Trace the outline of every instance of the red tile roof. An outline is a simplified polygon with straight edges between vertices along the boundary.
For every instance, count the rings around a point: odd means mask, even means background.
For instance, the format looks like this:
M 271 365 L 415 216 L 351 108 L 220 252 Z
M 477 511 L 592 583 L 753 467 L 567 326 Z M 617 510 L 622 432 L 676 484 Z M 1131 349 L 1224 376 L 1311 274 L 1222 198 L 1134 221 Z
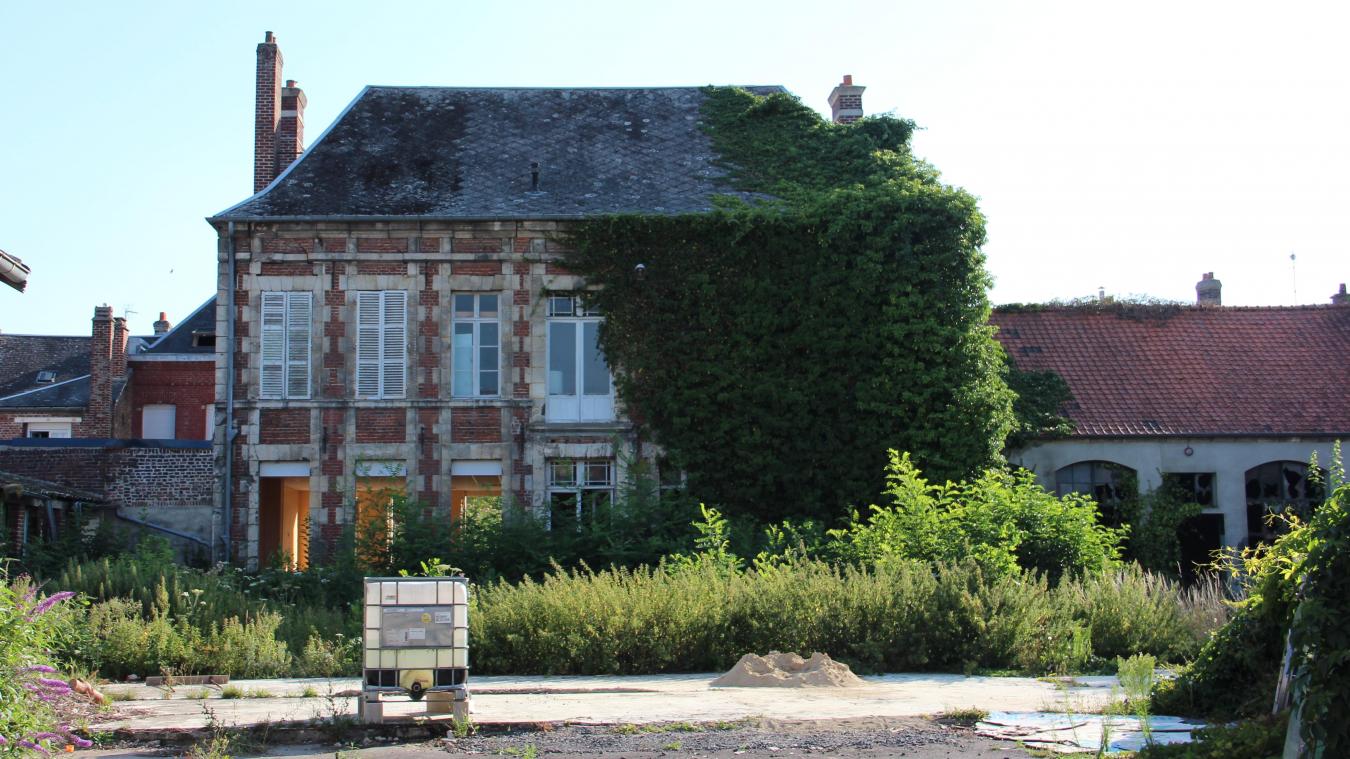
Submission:
M 1350 306 L 1321 306 L 1254 308 L 1121 305 L 1076 307 L 1007 307 L 995 310 L 990 322 L 999 328 L 997 337 L 1020 370 L 1053 370 L 1063 377 L 1075 397 L 1065 410 L 1080 437 L 1204 435 L 1343 435 L 1350 433 Z

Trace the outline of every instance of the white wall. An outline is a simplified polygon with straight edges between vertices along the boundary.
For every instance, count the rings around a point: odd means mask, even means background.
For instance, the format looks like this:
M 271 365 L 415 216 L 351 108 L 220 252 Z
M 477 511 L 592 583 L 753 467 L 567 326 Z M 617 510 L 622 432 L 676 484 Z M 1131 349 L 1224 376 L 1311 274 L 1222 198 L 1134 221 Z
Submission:
M 1044 442 L 1009 454 L 1009 462 L 1033 471 L 1042 485 L 1052 491 L 1055 487 L 1056 471 L 1064 466 L 1083 461 L 1107 460 L 1136 470 L 1141 493 L 1149 491 L 1161 485 L 1162 473 L 1215 472 L 1215 506 L 1207 512 L 1224 514 L 1225 544 L 1239 546 L 1247 536 L 1245 474 L 1248 469 L 1270 461 L 1294 461 L 1307 463 L 1315 451 L 1323 468 L 1331 459 L 1332 440 L 1239 438 L 1164 438 L 1159 439 L 1117 440 L 1064 439 Z

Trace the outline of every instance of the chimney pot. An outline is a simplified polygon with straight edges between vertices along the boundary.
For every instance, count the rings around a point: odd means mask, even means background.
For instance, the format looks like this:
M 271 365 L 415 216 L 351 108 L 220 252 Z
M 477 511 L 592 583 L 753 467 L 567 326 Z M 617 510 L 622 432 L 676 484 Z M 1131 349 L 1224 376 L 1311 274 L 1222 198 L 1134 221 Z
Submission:
M 1350 294 L 1347 294 L 1347 286 L 1344 282 L 1339 285 L 1339 291 L 1331 296 L 1331 303 L 1334 305 L 1343 306 L 1350 305 Z
M 275 40 L 274 35 L 272 31 L 265 31 L 265 43 L 270 44 L 274 44 Z
M 154 334 L 157 336 L 167 333 L 171 327 L 170 323 L 167 319 L 166 312 L 160 312 L 158 320 L 153 325 Z
M 842 80 L 842 84 L 846 86 L 853 86 L 852 78 L 852 74 L 845 74 Z
M 287 79 L 284 85 L 288 88 L 295 88 L 297 85 L 297 81 L 293 79 Z
M 1196 305 L 1201 306 L 1221 306 L 1221 282 L 1214 278 L 1214 272 L 1202 273 L 1202 278 L 1196 285 Z

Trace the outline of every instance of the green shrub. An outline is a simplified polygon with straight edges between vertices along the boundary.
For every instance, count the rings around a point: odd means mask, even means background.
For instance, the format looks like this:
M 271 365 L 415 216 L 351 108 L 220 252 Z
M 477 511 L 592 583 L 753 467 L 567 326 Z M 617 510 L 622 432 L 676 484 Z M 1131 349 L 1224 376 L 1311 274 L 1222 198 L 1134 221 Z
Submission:
M 891 451 L 886 474 L 888 507 L 872 506 L 865 521 L 855 512 L 846 528 L 831 531 L 825 551 L 840 559 L 868 565 L 891 557 L 947 562 L 973 557 L 992 572 L 1005 573 L 1021 568 L 1047 573 L 1053 580 L 1063 573 L 1096 572 L 1116 565 L 1122 531 L 1099 525 L 1095 503 L 1078 493 L 1059 497 L 1040 488 L 1031 472 L 989 469 L 973 480 L 930 485 L 907 455 Z
M 1287 713 L 1275 718 L 1267 716 L 1259 719 L 1247 720 L 1234 724 L 1221 724 L 1211 725 L 1193 732 L 1191 743 L 1162 744 L 1154 743 L 1142 749 L 1135 755 L 1136 759 L 1276 759 L 1282 756 L 1288 718 Z
M 357 636 L 348 636 L 338 633 L 331 637 L 315 633 L 311 634 L 304 647 L 296 658 L 295 667 L 292 674 L 299 677 L 333 677 L 358 675 L 361 670 L 361 638 Z

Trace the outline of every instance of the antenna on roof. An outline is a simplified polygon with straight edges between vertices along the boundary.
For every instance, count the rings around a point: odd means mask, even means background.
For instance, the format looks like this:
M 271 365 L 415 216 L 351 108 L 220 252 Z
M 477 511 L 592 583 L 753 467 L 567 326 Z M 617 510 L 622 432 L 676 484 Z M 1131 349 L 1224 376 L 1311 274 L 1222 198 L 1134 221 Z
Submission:
M 129 304 L 125 304 L 123 310 L 123 317 L 129 321 L 130 317 L 138 313 L 137 311 L 133 310 Z
M 1298 305 L 1297 290 L 1296 261 L 1296 255 L 1291 252 L 1289 256 L 1291 263 L 1291 277 L 1293 296 L 1293 305 Z

